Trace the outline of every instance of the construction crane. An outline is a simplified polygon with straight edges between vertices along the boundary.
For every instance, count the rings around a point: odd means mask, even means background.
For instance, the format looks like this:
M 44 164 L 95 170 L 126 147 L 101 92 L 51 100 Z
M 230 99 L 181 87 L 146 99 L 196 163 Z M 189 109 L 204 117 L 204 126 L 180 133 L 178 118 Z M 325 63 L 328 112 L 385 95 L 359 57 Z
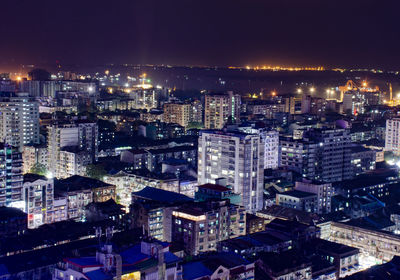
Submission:
M 351 80 L 348 80 L 346 84 L 344 86 L 340 86 L 338 87 L 340 91 L 340 102 L 343 102 L 344 93 L 348 91 L 357 90 L 358 90 L 358 85 L 357 87 L 356 83 Z
M 362 82 L 361 87 L 358 86 L 354 81 L 350 80 L 348 80 L 346 84 L 344 86 L 340 86 L 338 87 L 340 91 L 340 102 L 343 102 L 344 93 L 350 91 L 370 92 L 379 92 L 379 87 L 377 86 L 374 88 L 368 87 L 368 83 L 365 81 Z

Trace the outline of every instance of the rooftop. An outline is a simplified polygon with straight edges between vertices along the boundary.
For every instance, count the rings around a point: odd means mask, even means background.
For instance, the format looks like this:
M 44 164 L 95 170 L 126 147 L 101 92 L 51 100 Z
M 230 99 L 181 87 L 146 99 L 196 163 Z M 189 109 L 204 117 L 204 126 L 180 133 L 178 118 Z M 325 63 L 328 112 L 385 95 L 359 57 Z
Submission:
M 321 219 L 318 215 L 313 213 L 309 213 L 295 209 L 285 207 L 278 205 L 273 205 L 271 206 L 266 209 L 259 211 L 261 217 L 265 215 L 277 218 L 291 220 L 297 220 L 305 224 L 311 224 L 315 221 L 317 221 Z
M 312 266 L 311 262 L 300 256 L 291 250 L 279 253 L 273 253 L 261 252 L 259 255 L 259 259 L 263 262 L 265 267 L 267 267 L 271 271 L 274 276 L 278 276 L 286 274 L 290 271 L 296 271 L 299 267 L 303 267 Z
M 184 195 L 177 193 L 151 187 L 146 187 L 140 191 L 131 193 L 133 196 L 139 198 L 147 200 L 151 200 L 161 202 L 174 203 L 179 202 L 192 201 L 192 199 Z
M 36 174 L 28 173 L 23 175 L 23 183 L 28 182 L 32 183 L 38 180 L 43 180 L 47 181 L 49 179 L 45 176 L 40 175 Z
M 217 253 L 215 254 L 207 255 L 202 259 L 195 261 L 190 262 L 183 264 L 183 279 L 187 280 L 200 278 L 201 277 L 211 276 L 220 266 L 230 269 L 245 265 L 251 264 L 250 262 L 244 259 L 240 255 L 233 253 Z
M 359 249 L 345 245 L 330 241 L 321 239 L 316 239 L 312 241 L 311 242 L 311 246 L 325 252 L 329 252 L 334 254 L 345 255 L 352 255 L 357 254 L 359 253 Z
M 55 190 L 59 192 L 67 192 L 92 189 L 103 187 L 106 187 L 113 186 L 111 185 L 99 180 L 87 177 L 79 176 L 80 175 L 75 175 L 65 179 L 57 180 L 55 180 Z
M 23 211 L 16 208 L 10 207 L 1 206 L 0 209 L 0 220 L 4 220 L 12 218 L 26 218 L 27 216 L 27 214 L 23 212 Z
M 302 191 L 294 190 L 290 191 L 289 191 L 282 193 L 278 194 L 280 195 L 291 196 L 291 197 L 302 198 L 313 197 L 315 196 L 316 198 L 316 194 Z
M 199 185 L 198 188 L 206 189 L 222 192 L 230 191 L 232 190 L 224 186 L 216 184 L 212 184 L 208 183 L 208 184 Z

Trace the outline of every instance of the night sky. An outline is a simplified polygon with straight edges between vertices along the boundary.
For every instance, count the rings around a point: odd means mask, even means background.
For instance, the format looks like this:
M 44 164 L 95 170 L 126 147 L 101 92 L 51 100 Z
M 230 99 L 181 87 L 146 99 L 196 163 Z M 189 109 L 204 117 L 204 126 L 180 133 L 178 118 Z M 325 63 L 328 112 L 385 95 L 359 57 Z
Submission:
M 0 5 L 0 65 L 39 63 L 52 63 L 58 60 L 65 64 L 147 63 L 152 64 L 241 66 L 248 65 L 321 65 L 327 67 L 379 67 L 389 69 L 400 69 L 400 1 L 340 0 L 211 0 L 192 1 L 188 0 L 96 0 L 69 0 L 65 1 L 51 0 L 1 0 Z

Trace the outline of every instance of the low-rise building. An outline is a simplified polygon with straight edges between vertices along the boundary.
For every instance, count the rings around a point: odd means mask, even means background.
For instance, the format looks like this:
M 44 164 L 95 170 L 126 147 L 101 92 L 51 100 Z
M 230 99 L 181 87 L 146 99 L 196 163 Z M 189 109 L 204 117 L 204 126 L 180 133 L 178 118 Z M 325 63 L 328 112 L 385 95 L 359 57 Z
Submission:
M 316 194 L 317 196 L 316 213 L 320 214 L 331 213 L 331 199 L 333 195 L 333 189 L 331 183 L 325 183 L 308 180 L 304 179 L 295 183 L 295 190 L 297 190 Z
M 366 147 L 360 146 L 355 146 L 351 147 L 351 162 L 354 176 L 357 176 L 371 170 L 374 170 L 376 167 L 376 160 L 377 152 L 373 150 L 365 148 Z
M 295 191 L 290 191 L 282 193 L 277 193 L 276 196 L 276 203 L 284 207 L 297 209 L 300 210 L 308 212 L 317 213 L 317 195 L 313 193 L 294 190 Z
M 259 232 L 226 240 L 219 242 L 218 247 L 219 251 L 229 252 L 233 252 L 241 255 L 245 257 L 251 257 L 256 255 L 260 252 L 274 252 L 278 253 L 292 249 L 292 242 L 291 238 L 287 235 L 274 230 L 268 230 Z
M 13 237 L 24 234 L 27 228 L 27 214 L 21 210 L 17 208 L 10 207 L 0 206 L 0 234 L 2 238 L 9 237 Z
M 198 201 L 203 201 L 215 199 L 220 200 L 229 199 L 232 204 L 235 204 L 240 205 L 241 200 L 241 196 L 238 194 L 233 193 L 232 189 L 229 188 L 221 185 L 208 183 L 209 184 L 205 184 L 198 186 L 197 185 L 197 190 L 195 194 L 195 200 Z
M 360 253 L 359 249 L 341 244 L 325 240 L 319 239 L 315 239 L 310 245 L 316 248 L 316 252 L 322 256 L 331 263 L 334 264 L 337 270 L 337 277 L 342 278 L 352 274 L 356 272 L 360 269 L 359 260 Z
M 217 250 L 217 242 L 227 239 L 236 237 L 245 234 L 246 227 L 245 224 L 245 211 L 243 207 L 231 204 L 227 200 L 217 201 L 195 202 L 183 206 L 172 212 L 172 240 L 183 244 L 187 254 L 197 255 L 202 252 L 213 251 Z
M 277 254 L 279 253 L 263 252 L 259 253 L 259 257 L 256 265 L 259 269 L 259 273 L 260 274 L 256 275 L 257 279 L 270 279 L 274 280 L 289 279 L 293 279 L 312 280 L 312 263 L 308 260 L 299 256 L 293 251 L 288 251 Z
M 55 192 L 57 197 L 64 197 L 67 199 L 67 203 L 68 219 L 82 219 L 84 212 L 84 207 L 92 202 L 104 202 L 110 199 L 116 199 L 116 187 L 114 186 L 95 179 L 75 175 L 65 179 L 55 181 Z
M 23 161 L 23 173 L 29 173 L 32 168 L 36 165 L 40 165 L 46 167 L 47 165 L 47 157 L 48 159 L 47 151 L 47 147 L 44 145 L 27 145 L 23 147 L 22 157 Z
M 140 191 L 132 193 L 132 203 L 130 207 L 129 215 L 131 222 L 131 227 L 136 228 L 142 228 L 147 234 L 149 236 L 156 239 L 170 242 L 172 239 L 172 211 L 180 207 L 178 206 L 193 200 L 191 198 L 177 193 L 149 187 L 147 187 Z
M 250 234 L 258 232 L 263 231 L 265 230 L 265 226 L 267 222 L 267 219 L 254 215 L 250 213 L 246 213 L 246 234 Z
M 44 224 L 49 224 L 54 222 L 54 179 L 47 178 L 43 176 L 28 173 L 24 175 L 23 192 L 24 207 L 24 211 L 28 214 L 28 228 L 36 228 Z
M 86 173 L 86 167 L 94 162 L 91 155 L 89 151 L 83 150 L 78 149 L 80 148 L 74 147 L 64 147 L 59 153 L 59 160 L 57 163 L 59 172 L 57 177 L 61 179 L 63 178 L 67 178 L 71 176 L 76 175 L 84 176 Z
M 54 222 L 58 222 L 67 220 L 68 218 L 68 204 L 67 197 L 57 196 L 55 197 L 54 198 L 53 208 L 54 214 Z
M 113 251 L 112 245 L 104 245 L 101 250 L 97 251 L 95 256 L 91 256 L 74 258 L 67 258 L 55 268 L 53 275 L 53 280 L 68 280 L 83 279 L 88 280 L 93 279 L 112 280 L 117 278 L 126 280 L 131 279 L 155 280 L 176 279 L 182 273 L 181 268 L 178 264 L 180 260 L 178 257 L 169 251 L 169 244 L 156 241 L 147 241 L 145 240 L 140 243 L 130 247 L 120 252 Z
M 240 255 L 232 253 L 216 253 L 218 254 L 209 255 L 201 259 L 188 262 L 182 265 L 183 274 L 181 279 L 188 280 L 200 280 L 223 279 L 251 280 L 255 278 L 255 263 L 244 259 Z

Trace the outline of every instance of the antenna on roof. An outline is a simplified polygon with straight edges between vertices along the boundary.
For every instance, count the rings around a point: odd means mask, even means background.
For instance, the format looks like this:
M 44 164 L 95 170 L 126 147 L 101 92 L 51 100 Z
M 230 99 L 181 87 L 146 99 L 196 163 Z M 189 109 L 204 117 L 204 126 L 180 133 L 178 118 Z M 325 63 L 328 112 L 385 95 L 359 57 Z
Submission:
M 96 238 L 98 239 L 99 246 L 101 246 L 101 241 L 102 231 L 101 227 L 94 227 L 95 231 Z
M 109 244 L 111 240 L 112 236 L 113 238 L 113 233 L 114 227 L 107 227 L 106 230 L 106 244 Z

